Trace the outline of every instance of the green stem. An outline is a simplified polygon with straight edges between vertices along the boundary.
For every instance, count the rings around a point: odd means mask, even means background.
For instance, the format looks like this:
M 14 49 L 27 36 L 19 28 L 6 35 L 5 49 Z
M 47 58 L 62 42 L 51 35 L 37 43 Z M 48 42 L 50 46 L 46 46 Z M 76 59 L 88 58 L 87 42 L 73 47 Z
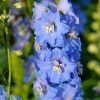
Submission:
M 100 12 L 100 0 L 98 2 L 98 12 Z M 98 43 L 99 53 L 100 51 L 100 41 L 98 37 Z M 100 26 L 100 19 L 99 21 L 99 28 Z M 99 57 L 99 61 L 100 59 L 100 55 L 98 55 Z M 99 34 L 100 30 L 100 28 L 98 31 Z
M 32 4 L 34 0 L 27 0 L 28 13 L 29 13 L 30 17 L 32 17 L 32 10 L 31 12 L 32 8 Z
M 9 41 L 9 35 L 8 30 L 7 21 L 5 21 L 5 29 L 6 37 L 7 51 L 8 65 L 9 72 L 8 81 L 8 88 L 7 86 L 8 90 L 8 100 L 10 100 L 10 92 L 11 78 L 11 72 L 10 59 L 10 54 Z M 6 10 L 6 0 L 2 0 L 4 1 L 4 10 L 3 11 L 5 15 L 7 15 Z
M 5 27 L 6 36 L 7 48 L 7 52 L 8 64 L 9 73 L 8 80 L 8 100 L 10 100 L 10 91 L 11 79 L 11 72 L 10 59 L 10 54 L 9 41 L 8 31 L 8 27 L 6 25 Z

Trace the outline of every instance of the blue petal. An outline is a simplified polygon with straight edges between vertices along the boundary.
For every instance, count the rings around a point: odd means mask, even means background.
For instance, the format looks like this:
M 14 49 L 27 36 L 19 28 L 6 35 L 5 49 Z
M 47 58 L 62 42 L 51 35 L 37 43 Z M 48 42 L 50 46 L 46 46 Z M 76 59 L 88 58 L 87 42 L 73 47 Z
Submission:
M 61 75 L 60 82 L 70 81 L 70 73 L 68 71 L 64 71 Z
M 38 67 L 43 71 L 47 71 L 51 70 L 53 66 L 52 62 L 50 62 L 42 61 L 44 62 L 40 61 L 42 62 L 37 62 Z
M 51 82 L 54 83 L 59 83 L 60 78 L 61 74 L 62 73 L 58 73 L 58 71 L 53 71 L 55 72 L 52 72 L 50 79 Z

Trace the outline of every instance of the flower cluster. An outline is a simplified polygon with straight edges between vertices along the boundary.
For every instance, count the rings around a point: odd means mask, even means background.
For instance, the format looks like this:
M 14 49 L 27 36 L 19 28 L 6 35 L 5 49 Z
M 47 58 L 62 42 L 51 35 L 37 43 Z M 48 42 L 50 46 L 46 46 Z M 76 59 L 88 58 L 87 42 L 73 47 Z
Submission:
M 82 96 L 81 98 L 82 93 L 81 79 L 79 78 L 78 73 L 82 73 L 82 66 L 79 62 L 80 58 L 81 44 L 79 36 L 78 38 L 78 34 L 75 30 L 75 25 L 78 24 L 79 24 L 79 20 L 77 16 L 74 14 L 71 3 L 70 3 L 66 0 L 60 0 L 59 4 L 56 7 L 48 4 L 47 6 L 39 3 L 34 2 L 34 6 L 33 11 L 34 15 L 33 17 L 34 23 L 33 28 L 34 26 L 35 40 L 35 54 L 33 58 L 34 65 L 35 69 L 36 79 L 38 79 L 34 82 L 34 86 L 33 89 L 34 89 L 37 100 L 83 100 Z
M 8 100 L 7 96 L 7 92 L 5 91 L 3 86 L 1 84 L 0 86 L 0 100 Z M 10 98 L 10 100 L 22 100 L 19 96 L 15 96 L 11 95 Z
M 77 3 L 73 3 L 73 0 L 69 0 L 71 3 L 72 1 L 72 6 L 75 13 L 75 14 L 80 18 L 78 19 L 82 21 L 80 23 L 75 25 L 75 29 L 78 33 L 79 31 L 79 35 L 80 34 L 84 32 L 84 28 L 87 21 L 87 19 L 85 11 L 82 9 L 81 10 L 80 4 Z M 57 6 L 55 2 L 55 0 L 41 0 L 41 3 L 45 5 L 51 4 L 55 6 Z M 90 0 L 85 1 L 87 0 L 79 0 L 79 3 L 81 2 L 82 4 L 84 1 L 85 4 L 89 3 Z

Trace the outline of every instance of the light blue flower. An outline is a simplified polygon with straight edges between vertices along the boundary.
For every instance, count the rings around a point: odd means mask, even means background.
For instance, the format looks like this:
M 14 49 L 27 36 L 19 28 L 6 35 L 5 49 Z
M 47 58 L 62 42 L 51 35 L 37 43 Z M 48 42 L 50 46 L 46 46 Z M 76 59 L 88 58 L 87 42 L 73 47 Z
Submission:
M 36 36 L 35 39 L 35 44 L 34 49 L 35 47 L 33 59 L 35 74 L 37 81 L 34 82 L 34 88 L 36 97 L 38 97 L 37 100 L 83 100 L 82 95 L 81 85 L 81 81 L 79 77 L 78 76 L 78 69 L 79 65 L 78 62 L 80 58 L 81 44 L 80 40 L 77 33 L 74 30 L 76 29 L 74 28 L 76 24 L 79 24 L 79 20 L 77 16 L 75 15 L 73 11 L 72 6 L 69 2 L 68 4 L 68 0 L 60 0 L 60 1 L 57 7 L 47 4 L 49 10 L 46 10 L 43 8 L 47 7 L 42 5 L 41 10 L 42 8 L 42 12 L 39 7 L 37 10 L 35 6 L 35 10 L 38 11 L 36 15 L 40 12 L 40 17 L 36 19 L 33 26 L 35 31 L 34 32 Z M 40 7 L 40 6 L 41 5 L 37 6 Z
M 41 74 L 40 73 L 38 77 L 37 75 L 37 81 L 34 82 L 34 86 L 33 89 L 34 89 L 37 100 L 52 100 L 52 98 L 54 98 L 57 92 L 57 89 L 50 86 L 49 86 L 47 81 L 46 78 L 45 74 L 40 72 Z
M 60 46 L 60 48 L 63 44 L 63 37 L 62 35 L 67 33 L 69 30 L 70 29 L 69 26 L 61 22 L 60 21 L 60 16 L 58 12 L 57 13 L 53 13 L 49 11 L 50 12 L 44 12 L 42 15 L 41 19 L 35 21 L 34 25 L 35 33 L 37 37 L 37 41 L 41 44 L 42 43 L 48 43 L 52 46 Z
M 50 78 L 50 82 L 54 83 L 58 83 L 66 81 L 69 81 L 70 79 L 71 72 L 73 72 L 77 66 L 77 63 L 75 63 L 68 61 L 68 59 L 67 54 L 63 51 L 57 48 L 56 47 L 53 51 L 52 49 L 52 57 L 51 55 L 50 60 L 46 60 L 44 61 L 38 60 L 34 62 L 36 63 L 38 64 L 36 64 L 38 68 L 40 68 L 41 71 L 43 71 L 43 73 L 47 73 L 47 78 Z M 56 76 L 56 80 L 55 78 Z
M 79 77 L 77 75 L 76 73 L 75 75 L 76 71 L 74 74 L 73 80 L 72 78 L 70 82 L 66 82 L 62 83 L 58 86 L 58 90 L 57 95 L 56 95 L 54 100 L 85 100 L 81 97 L 82 95 L 82 91 L 80 91 L 81 87 L 81 81 Z
M 47 44 L 40 44 L 37 42 L 35 42 L 35 50 L 36 52 L 35 53 L 39 59 L 44 61 L 45 59 L 49 59 L 51 55 L 51 51 L 50 48 L 47 47 Z

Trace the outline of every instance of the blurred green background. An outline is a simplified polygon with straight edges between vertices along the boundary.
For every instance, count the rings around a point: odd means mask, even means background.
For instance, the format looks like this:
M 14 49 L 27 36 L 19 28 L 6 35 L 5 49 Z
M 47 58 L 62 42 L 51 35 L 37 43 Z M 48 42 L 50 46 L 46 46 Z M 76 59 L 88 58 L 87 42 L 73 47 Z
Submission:
M 80 36 L 82 44 L 81 61 L 81 62 L 83 65 L 83 74 L 81 75 L 80 76 L 82 80 L 82 87 L 84 94 L 83 96 L 85 100 L 100 100 L 100 0 L 89 0 L 91 1 L 87 4 L 85 4 L 79 1 L 87 2 L 86 1 L 88 0 L 72 0 L 70 1 L 74 4 L 78 5 L 80 9 L 79 13 L 81 13 L 81 9 L 82 10 L 84 11 L 86 15 L 85 16 L 81 16 L 81 18 L 80 22 L 86 18 L 86 22 L 83 24 L 84 30 L 85 31 L 81 32 Z M 33 2 L 36 1 L 40 2 L 40 0 L 20 0 L 23 3 L 23 8 L 17 11 L 16 12 L 16 8 L 12 13 L 12 15 L 13 15 L 11 20 L 9 20 L 9 34 L 11 51 L 13 47 L 15 51 L 16 49 L 19 44 L 16 44 L 18 39 L 14 35 L 17 29 L 15 28 L 18 28 L 22 32 L 28 24 L 28 31 L 30 35 L 26 43 L 25 41 L 24 46 L 21 46 L 21 47 L 23 54 L 22 56 L 18 56 L 13 52 L 11 52 L 11 56 L 12 76 L 12 82 L 11 93 L 15 95 L 20 95 L 22 98 L 22 100 L 35 100 L 34 98 L 33 87 L 32 83 L 34 79 L 34 74 L 33 76 L 28 82 L 24 83 L 23 80 L 26 74 L 25 75 L 26 70 L 23 66 L 24 64 L 28 64 L 28 59 L 29 55 L 33 55 L 34 35 L 34 31 L 31 26 L 33 13 L 32 12 L 33 6 Z M 7 86 L 7 84 L 6 80 L 4 80 L 3 76 L 7 79 L 8 79 L 7 62 L 5 37 L 4 26 L 2 22 L 0 20 L 0 84 Z M 23 26 L 19 24 L 20 29 L 17 25 L 16 27 L 16 24 L 20 18 L 25 19 L 26 26 L 23 29 Z M 12 2 L 15 2 L 20 1 L 18 0 L 7 0 L 7 9 L 8 13 L 10 8 L 11 9 Z M 2 13 L 2 0 L 1 0 L 0 13 L 1 15 Z M 56 3 L 60 0 L 55 0 L 55 4 Z M 25 34 L 25 30 L 24 32 L 24 36 L 26 36 Z

